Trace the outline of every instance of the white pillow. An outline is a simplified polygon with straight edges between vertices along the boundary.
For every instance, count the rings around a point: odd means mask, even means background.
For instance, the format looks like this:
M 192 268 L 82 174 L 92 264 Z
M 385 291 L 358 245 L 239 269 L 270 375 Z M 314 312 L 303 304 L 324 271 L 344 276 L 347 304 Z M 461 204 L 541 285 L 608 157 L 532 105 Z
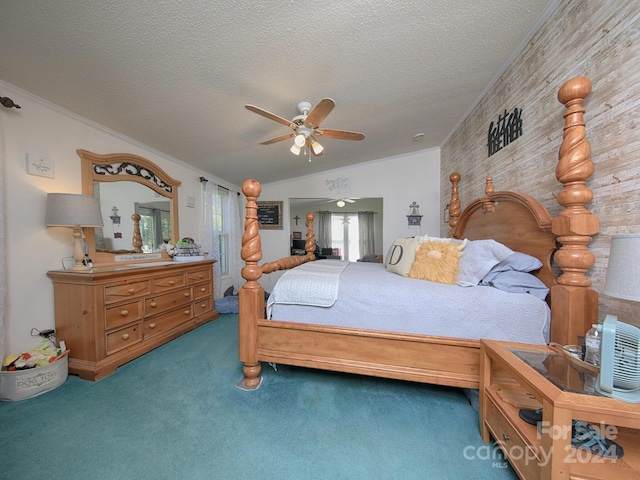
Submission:
M 398 274 L 403 276 L 407 276 L 413 264 L 418 246 L 419 246 L 419 237 L 403 238 L 397 237 L 387 253 L 386 262 L 386 267 L 387 271 Z
M 460 267 L 457 284 L 461 286 L 477 286 L 493 267 L 505 259 L 514 252 L 506 246 L 494 240 L 478 240 L 468 241 L 465 250 L 464 254 L 460 262 Z

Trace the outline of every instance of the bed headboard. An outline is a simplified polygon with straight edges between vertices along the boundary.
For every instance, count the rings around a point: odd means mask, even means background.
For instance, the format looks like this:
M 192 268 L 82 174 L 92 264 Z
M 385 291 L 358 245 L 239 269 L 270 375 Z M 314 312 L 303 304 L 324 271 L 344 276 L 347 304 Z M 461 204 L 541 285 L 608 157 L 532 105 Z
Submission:
M 540 259 L 543 266 L 536 274 L 550 289 L 556 282 L 556 277 L 552 269 L 552 257 L 556 247 L 556 236 L 551 232 L 552 223 L 551 216 L 542 204 L 530 196 L 508 191 L 494 192 L 492 178 L 487 176 L 486 182 L 485 197 L 475 200 L 457 216 L 451 211 L 451 236 L 455 238 L 467 238 L 471 240 L 493 239 L 516 251 L 528 254 Z M 454 183 L 460 180 L 460 174 L 453 174 L 450 178 Z M 453 184 L 452 193 L 457 191 L 457 186 Z

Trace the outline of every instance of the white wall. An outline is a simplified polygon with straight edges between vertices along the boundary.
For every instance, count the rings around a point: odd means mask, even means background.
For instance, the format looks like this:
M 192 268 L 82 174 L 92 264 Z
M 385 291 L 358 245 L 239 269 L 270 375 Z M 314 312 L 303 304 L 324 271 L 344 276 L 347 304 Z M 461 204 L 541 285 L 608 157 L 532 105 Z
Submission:
M 292 216 L 289 211 L 288 198 L 383 197 L 383 255 L 396 237 L 423 234 L 440 235 L 440 218 L 442 214 L 439 207 L 440 189 L 440 148 L 434 148 L 409 154 L 386 158 L 351 167 L 329 171 L 325 173 L 262 185 L 262 192 L 258 200 L 273 201 L 283 200 L 283 230 L 262 230 L 261 235 L 263 254 L 263 261 L 272 261 L 288 255 L 289 235 L 291 228 Z M 410 213 L 410 204 L 415 201 L 420 205 L 420 212 L 423 216 L 421 227 L 408 227 L 406 215 Z M 261 278 L 261 284 L 269 292 L 282 272 L 276 272 Z M 349 186 L 348 192 L 339 193 L 331 187 L 332 181 L 345 180 Z
M 201 234 L 202 203 L 199 177 L 203 175 L 215 180 L 212 176 L 193 169 L 181 162 L 120 135 L 109 131 L 58 108 L 10 85 L 0 82 L 2 95 L 9 97 L 22 107 L 20 110 L 0 108 L 0 127 L 3 133 L 4 182 L 2 189 L 5 201 L 6 262 L 7 286 L 4 323 L 6 339 L 5 353 L 17 353 L 40 343 L 30 335 L 32 328 L 43 329 L 54 328 L 53 286 L 45 272 L 62 268 L 61 259 L 72 254 L 71 228 L 47 228 L 44 224 L 46 194 L 51 192 L 81 193 L 81 178 L 80 159 L 75 149 L 84 149 L 98 153 L 113 153 L 120 152 L 136 154 L 155 162 L 172 177 L 181 180 L 179 206 L 179 232 L 181 237 L 190 236 L 199 241 Z M 54 179 L 37 176 L 26 173 L 26 153 L 42 155 L 54 161 Z M 185 194 L 196 198 L 196 208 L 185 208 Z

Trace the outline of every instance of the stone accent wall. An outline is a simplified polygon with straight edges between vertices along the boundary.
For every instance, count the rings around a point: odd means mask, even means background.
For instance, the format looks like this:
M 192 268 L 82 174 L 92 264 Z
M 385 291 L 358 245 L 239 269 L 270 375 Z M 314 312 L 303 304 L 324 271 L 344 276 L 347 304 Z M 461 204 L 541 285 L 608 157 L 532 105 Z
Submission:
M 538 198 L 554 217 L 561 209 L 554 198 L 561 188 L 555 177 L 555 168 L 562 139 L 564 106 L 557 101 L 557 92 L 563 83 L 576 76 L 585 76 L 593 82 L 592 92 L 584 101 L 587 136 L 591 146 L 595 172 L 586 185 L 594 192 L 594 199 L 588 207 L 600 220 L 600 233 L 594 236 L 589 248 L 596 255 L 596 263 L 589 273 L 593 290 L 603 291 L 611 234 L 640 233 L 640 74 L 640 1 L 609 2 L 605 0 L 568 0 L 562 2 L 525 48 L 442 147 L 441 154 L 441 209 L 447 204 L 450 190 L 449 175 L 453 172 L 461 173 L 460 192 L 462 206 L 483 195 L 486 175 L 492 176 L 495 190 L 513 190 Z M 523 132 L 519 138 L 488 158 L 487 140 L 490 123 L 506 111 L 516 108 L 522 108 Z M 600 320 L 608 313 L 618 314 L 621 321 L 640 325 L 640 304 L 614 300 L 601 295 L 599 300 Z M 441 233 L 445 235 L 449 227 L 442 222 Z

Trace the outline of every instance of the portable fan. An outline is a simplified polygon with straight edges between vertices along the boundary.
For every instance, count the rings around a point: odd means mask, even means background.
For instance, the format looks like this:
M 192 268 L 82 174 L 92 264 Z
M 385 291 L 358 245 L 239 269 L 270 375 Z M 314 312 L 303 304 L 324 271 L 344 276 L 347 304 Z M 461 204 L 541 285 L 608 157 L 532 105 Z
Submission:
M 601 333 L 601 354 L 600 371 L 595 389 L 601 394 L 632 403 L 640 403 L 640 328 L 618 321 L 615 315 L 607 315 L 602 325 L 597 326 Z

